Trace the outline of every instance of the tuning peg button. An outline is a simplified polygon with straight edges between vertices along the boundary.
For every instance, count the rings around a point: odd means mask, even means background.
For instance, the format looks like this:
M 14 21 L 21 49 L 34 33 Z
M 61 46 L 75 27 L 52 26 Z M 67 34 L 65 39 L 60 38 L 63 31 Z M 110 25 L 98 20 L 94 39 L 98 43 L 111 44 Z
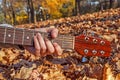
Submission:
M 100 51 L 100 52 L 103 56 L 105 53 L 105 51 Z
M 93 42 L 96 43 L 97 43 L 98 40 L 97 39 L 93 39 Z
M 85 39 L 87 42 L 89 39 L 89 37 L 86 36 Z
M 96 52 L 98 51 L 94 50 L 92 52 L 94 55 L 98 53 Z
M 85 49 L 84 52 L 86 54 L 88 54 L 89 50 L 87 49 Z
M 103 45 L 105 44 L 105 41 L 103 41 L 99 42 Z

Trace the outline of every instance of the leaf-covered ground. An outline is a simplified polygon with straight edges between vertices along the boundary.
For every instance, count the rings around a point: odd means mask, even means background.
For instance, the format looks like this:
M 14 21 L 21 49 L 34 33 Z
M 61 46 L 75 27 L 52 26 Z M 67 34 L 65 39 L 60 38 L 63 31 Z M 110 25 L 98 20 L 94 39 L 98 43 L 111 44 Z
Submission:
M 26 28 L 30 28 L 34 29 L 35 28 L 48 27 L 52 27 L 54 26 L 60 30 L 58 31 L 62 34 L 70 34 L 76 36 L 80 34 L 85 33 L 89 35 L 93 35 L 97 37 L 101 37 L 111 42 L 112 50 L 113 50 L 110 57 L 104 58 L 106 57 L 87 57 L 88 60 L 86 62 L 82 62 L 82 56 L 74 51 L 70 52 L 64 52 L 62 56 L 55 57 L 55 56 L 48 55 L 48 56 L 42 58 L 36 57 L 32 54 L 25 50 L 23 50 L 16 48 L 2 48 L 0 52 L 0 80 L 120 80 L 120 8 L 116 9 L 112 9 L 104 11 L 98 12 L 92 14 L 88 14 L 79 16 L 64 18 L 59 19 L 55 20 L 50 20 L 33 24 L 29 24 L 19 25 L 15 27 Z

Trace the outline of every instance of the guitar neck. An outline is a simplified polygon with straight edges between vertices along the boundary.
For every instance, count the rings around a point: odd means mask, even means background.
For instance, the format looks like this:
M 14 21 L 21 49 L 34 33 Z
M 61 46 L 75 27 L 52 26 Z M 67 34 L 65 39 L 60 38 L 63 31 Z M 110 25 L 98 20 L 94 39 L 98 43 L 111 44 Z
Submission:
M 16 28 L 4 27 L 0 27 L 0 43 L 11 44 L 20 45 L 33 46 L 34 45 L 33 38 L 36 34 L 37 33 L 41 33 L 42 37 L 46 37 L 50 38 L 49 33 L 45 33 L 38 31 L 37 31 L 33 29 L 26 29 Z M 58 37 L 54 39 L 51 39 L 52 42 L 55 42 L 59 44 L 63 49 L 74 49 L 74 36 L 62 35 L 58 35 Z

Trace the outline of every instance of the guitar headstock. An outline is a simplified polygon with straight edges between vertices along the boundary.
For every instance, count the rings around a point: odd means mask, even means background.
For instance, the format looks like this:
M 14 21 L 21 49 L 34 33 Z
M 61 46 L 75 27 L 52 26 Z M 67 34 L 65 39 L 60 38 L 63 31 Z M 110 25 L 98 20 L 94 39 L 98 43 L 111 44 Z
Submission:
M 106 57 L 110 56 L 111 50 L 111 43 L 108 41 L 104 39 L 94 37 L 82 35 L 78 36 L 76 36 L 75 39 L 75 50 L 80 54 L 86 56 L 99 56 Z

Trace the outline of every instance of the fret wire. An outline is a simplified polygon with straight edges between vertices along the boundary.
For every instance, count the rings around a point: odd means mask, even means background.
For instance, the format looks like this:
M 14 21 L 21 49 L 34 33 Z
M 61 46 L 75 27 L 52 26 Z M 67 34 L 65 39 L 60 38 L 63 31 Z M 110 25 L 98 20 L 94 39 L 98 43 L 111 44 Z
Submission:
M 57 39 L 62 41 L 60 43 L 62 43 L 62 44 L 64 43 L 67 44 L 67 43 L 72 43 L 73 42 L 73 38 L 71 38 L 71 36 L 70 37 L 67 37 L 65 35 L 63 35 L 59 37 L 59 36 L 57 38 L 56 41 L 57 41 Z M 25 36 L 24 35 L 25 35 L 25 33 L 23 29 L 23 37 L 22 37 L 22 44 L 25 44 L 23 42 L 24 41 L 24 38 Z M 42 33 L 40 32 L 42 34 L 42 36 L 48 37 L 48 34 L 47 33 Z M 11 30 L 11 28 L 9 29 L 9 32 L 13 31 Z M 13 39 L 15 34 L 15 31 L 14 31 Z M 35 35 L 34 31 L 33 31 L 33 35 Z M 63 46 L 63 47 L 66 47 L 66 46 Z M 63 41 L 65 41 L 63 42 Z M 20 34 L 20 33 L 19 34 Z M 29 34 L 29 33 L 28 34 Z M 6 35 L 5 36 L 6 36 Z M 14 42 L 13 42 L 14 43 Z M 66 42 L 66 43 L 65 43 Z
M 33 30 L 33 40 L 34 41 L 35 30 Z M 33 41 L 32 43 L 33 47 L 34 46 L 34 42 Z
M 45 35 L 45 33 L 42 33 L 43 38 Z
M 35 30 L 33 30 L 33 38 L 35 34 Z
M 72 46 L 74 50 L 75 41 L 75 37 L 73 37 L 73 45 Z
M 8 28 L 5 28 L 4 38 L 4 42 L 5 44 L 6 36 L 6 29 Z
M 22 41 L 22 46 L 24 43 L 24 30 L 23 28 L 23 32 Z
M 14 45 L 15 35 L 15 29 L 14 27 L 13 39 L 13 43 Z

